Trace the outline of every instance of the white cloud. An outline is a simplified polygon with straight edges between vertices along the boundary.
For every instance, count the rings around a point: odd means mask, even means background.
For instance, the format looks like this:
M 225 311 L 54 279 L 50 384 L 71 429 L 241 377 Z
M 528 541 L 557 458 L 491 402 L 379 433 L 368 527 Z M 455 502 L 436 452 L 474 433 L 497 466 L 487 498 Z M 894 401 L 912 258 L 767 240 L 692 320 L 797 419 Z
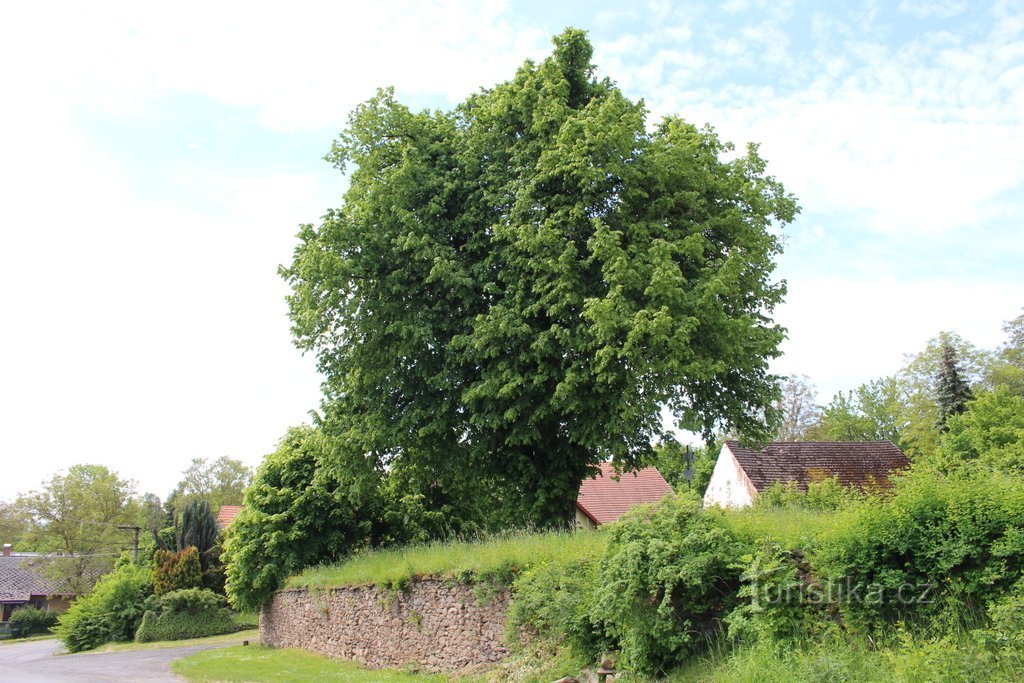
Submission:
M 81 105 L 124 113 L 146 108 L 167 94 L 196 93 L 222 103 L 259 108 L 264 124 L 282 130 L 342 125 L 349 110 L 384 84 L 392 84 L 403 93 L 442 95 L 456 101 L 498 75 L 508 75 L 525 57 L 546 52 L 549 37 L 535 30 L 510 25 L 500 17 L 504 2 L 463 3 L 446 1 L 430 3 L 399 2 L 374 5 L 354 3 L 292 3 L 286 8 L 245 2 L 178 3 L 172 9 L 136 3 L 67 3 L 58 13 L 41 3 L 24 3 L 5 9 L 5 30 L 0 28 L 0 53 L 6 63 L 32 64 L 20 71 L 37 95 L 47 99 L 68 97 Z
M 817 383 L 821 400 L 828 401 L 834 393 L 895 372 L 902 366 L 905 355 L 921 352 L 928 340 L 945 330 L 959 331 L 970 341 L 982 347 L 993 348 L 1005 340 L 1001 327 L 1004 321 L 1017 315 L 1024 297 L 1024 282 L 998 282 L 992 281 L 956 282 L 938 276 L 909 282 L 895 274 L 884 276 L 863 272 L 801 280 L 799 287 L 791 287 L 786 302 L 777 312 L 776 320 L 789 329 L 789 338 L 783 345 L 784 356 L 775 362 L 773 369 L 780 374 L 807 374 Z

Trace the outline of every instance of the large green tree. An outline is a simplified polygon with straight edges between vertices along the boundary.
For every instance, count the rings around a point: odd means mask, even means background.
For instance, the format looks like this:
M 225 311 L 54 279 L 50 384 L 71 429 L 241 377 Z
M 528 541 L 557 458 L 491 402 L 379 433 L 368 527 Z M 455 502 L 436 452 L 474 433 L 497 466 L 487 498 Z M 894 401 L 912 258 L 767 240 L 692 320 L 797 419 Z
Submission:
M 580 482 L 603 459 L 630 469 L 649 455 L 652 441 L 663 435 L 663 409 L 681 426 L 711 435 L 720 426 L 756 440 L 770 437 L 776 416 L 777 379 L 767 371 L 785 332 L 770 318 L 785 289 L 772 275 L 781 244 L 774 227 L 793 220 L 796 201 L 769 175 L 754 145 L 739 154 L 712 131 L 671 116 L 649 126 L 644 103 L 629 101 L 610 80 L 596 80 L 586 33 L 570 29 L 554 39 L 555 52 L 540 63 L 526 62 L 512 80 L 475 94 L 451 111 L 414 113 L 385 91 L 358 107 L 327 158 L 341 168 L 354 167 L 342 208 L 328 212 L 319 226 L 304 225 L 292 264 L 281 271 L 293 289 L 289 301 L 298 345 L 315 352 L 326 381 L 325 415 L 346 448 L 380 461 L 412 460 L 435 471 L 484 475 L 522 510 L 521 519 L 546 526 L 568 521 Z
M 135 497 L 134 482 L 120 478 L 117 473 L 102 465 L 79 464 L 70 467 L 66 474 L 55 474 L 37 490 L 19 497 L 15 504 L 30 521 L 31 528 L 26 538 L 34 550 L 52 553 L 63 557 L 50 557 L 46 572 L 76 592 L 85 592 L 98 577 L 112 568 L 116 555 L 132 546 L 132 531 L 118 527 L 138 525 L 143 517 L 142 509 Z

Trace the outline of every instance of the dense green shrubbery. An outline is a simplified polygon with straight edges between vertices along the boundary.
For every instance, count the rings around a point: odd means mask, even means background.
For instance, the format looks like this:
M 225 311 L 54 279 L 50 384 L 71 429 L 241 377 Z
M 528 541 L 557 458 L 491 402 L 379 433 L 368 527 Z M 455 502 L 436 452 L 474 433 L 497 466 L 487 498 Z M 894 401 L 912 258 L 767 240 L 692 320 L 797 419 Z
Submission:
M 12 630 L 20 636 L 26 636 L 35 633 L 46 633 L 56 624 L 59 613 L 54 611 L 31 606 L 23 606 L 14 610 L 11 614 L 9 622 Z
M 908 618 L 933 618 L 941 614 L 969 623 L 985 604 L 999 598 L 1021 575 L 1024 562 L 1024 484 L 1019 479 L 991 473 L 968 472 L 947 476 L 925 472 L 908 476 L 898 483 L 894 495 L 883 503 L 868 502 L 859 506 L 847 519 L 824 538 L 816 563 L 831 580 L 832 597 L 841 605 L 846 622 L 869 628 Z
M 606 552 L 600 563 L 594 588 L 592 617 L 618 646 L 624 665 L 637 671 L 653 672 L 677 666 L 718 632 L 721 618 L 734 605 L 740 580 L 739 560 L 744 549 L 715 516 L 702 513 L 700 499 L 695 495 L 681 495 L 652 506 L 642 506 L 630 512 L 607 532 L 610 536 Z
M 592 601 L 599 556 L 557 558 L 541 562 L 523 572 L 514 583 L 515 598 L 510 605 L 506 618 L 508 637 L 514 642 L 524 635 L 531 642 L 542 643 L 554 649 L 565 644 L 577 652 L 597 652 L 605 649 L 606 642 L 594 621 L 595 608 Z
M 160 595 L 172 591 L 202 587 L 203 575 L 199 551 L 195 546 L 188 546 L 177 552 L 161 549 L 155 551 L 153 557 L 153 586 L 155 594 Z
M 801 508 L 816 511 L 828 511 L 840 509 L 862 498 L 864 494 L 851 487 L 845 487 L 833 476 L 818 482 L 810 482 L 806 491 L 798 489 L 795 482 L 782 483 L 778 482 L 768 487 L 755 499 L 754 508 Z
M 135 641 L 142 642 L 196 638 L 233 632 L 240 628 L 226 608 L 224 598 L 208 590 L 192 588 L 168 592 L 160 596 L 154 596 L 147 601 L 147 609 L 135 634 Z
M 143 616 L 145 599 L 152 593 L 152 574 L 150 569 L 129 563 L 122 563 L 115 571 L 100 578 L 91 593 L 77 599 L 68 611 L 60 616 L 55 631 L 70 652 L 76 652 L 94 648 L 109 641 L 127 641 L 132 639 Z

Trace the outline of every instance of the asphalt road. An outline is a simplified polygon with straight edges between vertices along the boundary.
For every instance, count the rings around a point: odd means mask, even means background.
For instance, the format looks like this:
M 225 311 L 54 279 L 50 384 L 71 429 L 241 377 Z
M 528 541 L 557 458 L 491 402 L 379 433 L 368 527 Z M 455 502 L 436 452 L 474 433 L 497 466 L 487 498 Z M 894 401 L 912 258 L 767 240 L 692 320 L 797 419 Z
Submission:
M 114 681 L 179 682 L 184 680 L 171 672 L 170 662 L 198 651 L 241 644 L 241 637 L 237 643 L 232 642 L 215 645 L 188 646 L 126 652 L 58 654 L 63 651 L 59 640 L 52 639 L 0 645 L 0 680 L 4 683 L 86 683 Z

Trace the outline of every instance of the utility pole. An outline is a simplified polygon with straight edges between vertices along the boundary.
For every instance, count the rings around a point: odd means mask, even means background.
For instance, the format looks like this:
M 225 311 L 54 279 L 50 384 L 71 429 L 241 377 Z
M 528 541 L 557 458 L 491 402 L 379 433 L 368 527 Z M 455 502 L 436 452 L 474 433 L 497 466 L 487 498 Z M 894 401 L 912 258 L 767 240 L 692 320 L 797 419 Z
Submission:
M 137 564 L 138 562 L 139 538 L 141 527 L 130 525 L 117 525 L 117 528 L 123 530 L 133 530 L 133 562 Z

